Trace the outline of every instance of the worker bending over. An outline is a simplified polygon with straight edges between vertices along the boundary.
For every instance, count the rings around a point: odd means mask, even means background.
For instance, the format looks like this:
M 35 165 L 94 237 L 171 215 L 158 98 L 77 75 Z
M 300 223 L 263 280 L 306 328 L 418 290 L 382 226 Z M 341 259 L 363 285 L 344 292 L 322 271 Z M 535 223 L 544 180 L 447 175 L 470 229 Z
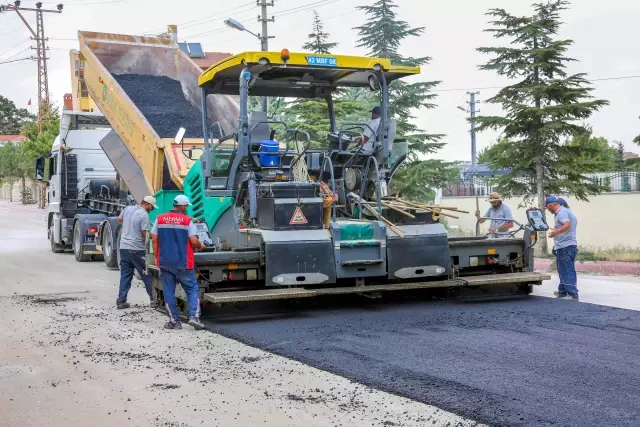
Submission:
M 204 249 L 205 245 L 198 239 L 196 227 L 192 219 L 186 213 L 187 206 L 191 206 L 189 199 L 183 195 L 177 195 L 174 200 L 172 211 L 158 216 L 153 226 L 151 233 L 157 265 L 161 272 L 165 303 L 170 320 L 163 326 L 167 329 L 182 329 L 175 293 L 178 280 L 187 296 L 188 304 L 189 324 L 197 330 L 203 329 L 204 325 L 200 321 L 200 312 L 199 289 L 194 268 L 194 250 Z
M 146 268 L 145 263 L 145 247 L 146 235 L 149 231 L 149 219 L 148 214 L 157 207 L 155 198 L 151 196 L 145 196 L 139 205 L 131 206 L 127 206 L 118 217 L 117 221 L 123 224 L 120 234 L 119 248 L 120 280 L 119 293 L 116 304 L 118 309 L 125 309 L 130 307 L 127 299 L 134 273 L 134 269 L 138 271 L 151 301 L 150 305 L 154 308 L 155 304 L 152 298 L 152 281 L 151 276 L 145 273 Z
M 485 214 L 484 218 L 491 218 L 490 228 L 489 232 L 491 237 L 505 237 L 509 235 L 509 231 L 514 225 L 511 209 L 505 204 L 503 202 L 498 192 L 494 192 L 489 195 L 488 201 L 490 202 L 491 206 Z M 475 211 L 475 217 L 480 218 L 480 211 Z M 486 219 L 480 219 L 479 223 L 484 223 Z

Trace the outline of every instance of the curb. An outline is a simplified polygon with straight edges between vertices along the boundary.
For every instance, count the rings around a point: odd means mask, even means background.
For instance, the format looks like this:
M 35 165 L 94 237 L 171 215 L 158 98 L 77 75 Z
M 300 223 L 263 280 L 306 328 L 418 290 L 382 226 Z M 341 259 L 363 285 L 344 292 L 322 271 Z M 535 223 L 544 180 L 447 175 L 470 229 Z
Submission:
M 605 261 L 579 261 L 575 263 L 576 272 L 587 272 L 608 275 L 627 275 L 640 276 L 640 263 L 606 261 Z M 534 263 L 536 271 L 551 272 L 554 261 L 549 259 L 536 258 Z

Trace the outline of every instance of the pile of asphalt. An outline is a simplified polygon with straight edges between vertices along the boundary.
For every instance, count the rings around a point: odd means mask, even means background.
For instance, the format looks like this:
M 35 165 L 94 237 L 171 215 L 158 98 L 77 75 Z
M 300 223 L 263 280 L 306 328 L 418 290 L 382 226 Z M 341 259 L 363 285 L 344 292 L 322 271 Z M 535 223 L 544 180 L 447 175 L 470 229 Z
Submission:
M 358 306 L 341 305 L 317 310 L 293 310 L 248 321 L 237 321 L 221 318 L 207 320 L 214 331 L 268 351 L 338 374 L 357 382 L 432 405 L 476 421 L 498 426 L 638 426 L 640 413 L 640 312 L 538 297 L 511 300 L 475 301 L 411 302 L 387 304 L 369 303 Z
M 159 76 L 132 74 L 113 75 L 115 79 L 161 138 L 174 138 L 181 126 L 186 129 L 185 138 L 203 138 L 202 119 L 201 110 L 188 101 L 184 95 L 180 82 L 164 76 Z

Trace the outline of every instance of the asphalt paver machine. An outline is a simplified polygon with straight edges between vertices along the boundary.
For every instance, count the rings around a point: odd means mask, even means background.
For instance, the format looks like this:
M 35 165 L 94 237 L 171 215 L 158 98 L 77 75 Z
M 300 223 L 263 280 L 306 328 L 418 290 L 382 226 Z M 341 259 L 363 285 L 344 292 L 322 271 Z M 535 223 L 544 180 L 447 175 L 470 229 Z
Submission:
M 523 227 L 523 236 L 499 239 L 473 238 L 449 239 L 445 228 L 431 211 L 416 209 L 408 217 L 383 206 L 382 200 L 394 173 L 406 157 L 408 145 L 396 132 L 388 111 L 389 85 L 395 80 L 418 74 L 419 68 L 392 65 L 389 60 L 378 58 L 283 52 L 245 52 L 226 59 L 212 66 L 199 77 L 204 143 L 201 149 L 193 150 L 183 144 L 180 151 L 195 159 L 183 182 L 183 191 L 193 203 L 188 213 L 198 220 L 199 235 L 209 248 L 194 254 L 202 301 L 214 303 L 300 298 L 324 295 L 355 293 L 373 295 L 384 291 L 430 288 L 458 289 L 463 287 L 481 289 L 497 286 L 509 293 L 530 293 L 533 286 L 550 277 L 533 271 L 533 246 L 537 230 L 532 223 Z M 267 117 L 265 112 L 249 111 L 250 97 L 276 97 L 326 100 L 329 119 L 326 145 L 312 150 L 309 134 Z M 335 123 L 334 98 L 339 90 L 350 87 L 370 88 L 379 94 L 381 117 L 368 151 L 359 143 L 368 123 Z M 222 137 L 210 120 L 207 98 L 221 96 L 239 97 L 239 114 L 236 129 Z M 162 288 L 158 269 L 152 265 L 156 298 L 162 298 Z M 185 295 L 179 290 L 177 294 L 184 304 Z

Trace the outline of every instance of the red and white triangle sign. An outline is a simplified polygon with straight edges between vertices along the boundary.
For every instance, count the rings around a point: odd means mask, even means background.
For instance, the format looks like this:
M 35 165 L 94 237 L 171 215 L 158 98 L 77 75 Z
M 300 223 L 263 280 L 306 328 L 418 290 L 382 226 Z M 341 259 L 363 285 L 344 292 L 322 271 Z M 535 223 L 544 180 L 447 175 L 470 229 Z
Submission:
M 289 223 L 291 225 L 298 225 L 307 224 L 308 222 L 302 211 L 300 207 L 296 207 L 296 208 L 293 214 Z

